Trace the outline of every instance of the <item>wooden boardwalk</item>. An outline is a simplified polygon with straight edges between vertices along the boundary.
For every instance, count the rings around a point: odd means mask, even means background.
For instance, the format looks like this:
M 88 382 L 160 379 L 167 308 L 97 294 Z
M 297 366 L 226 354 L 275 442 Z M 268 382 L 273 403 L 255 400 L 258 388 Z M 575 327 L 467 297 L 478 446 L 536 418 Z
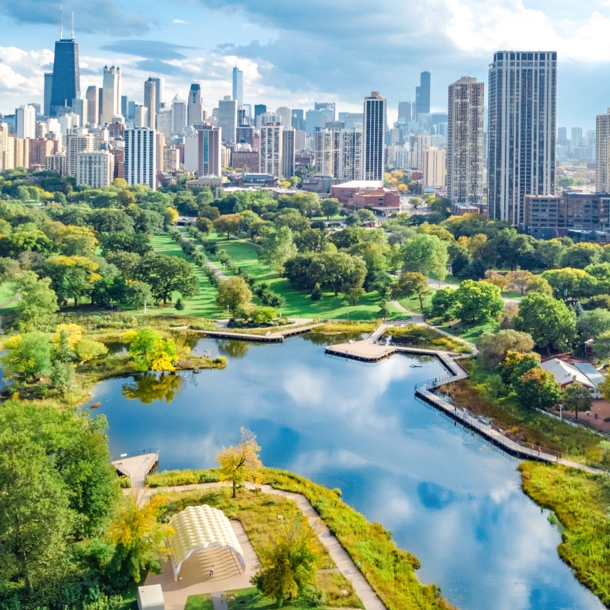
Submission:
M 295 327 L 280 331 L 274 332 L 270 331 L 265 334 L 261 334 L 240 332 L 235 332 L 228 330 L 211 330 L 193 331 L 212 338 L 221 338 L 245 341 L 265 342 L 274 343 L 281 343 L 287 338 L 306 333 L 321 324 L 307 324 L 309 325 Z
M 158 462 L 158 452 L 152 452 L 129 457 L 125 457 L 111 462 L 117 471 L 122 475 L 128 477 L 131 481 L 133 490 L 144 489 L 146 477 Z

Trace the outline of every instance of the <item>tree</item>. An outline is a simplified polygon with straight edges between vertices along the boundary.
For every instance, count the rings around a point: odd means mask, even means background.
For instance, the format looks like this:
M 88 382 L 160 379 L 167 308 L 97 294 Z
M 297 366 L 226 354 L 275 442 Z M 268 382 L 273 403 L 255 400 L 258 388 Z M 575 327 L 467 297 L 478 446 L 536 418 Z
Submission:
M 525 294 L 526 288 L 528 284 L 535 276 L 531 272 L 524 270 L 517 270 L 510 272 L 507 276 L 507 284 L 520 292 L 522 296 Z
M 206 236 L 209 236 L 212 232 L 214 228 L 212 221 L 208 217 L 202 216 L 197 219 L 196 224 L 197 229 Z
M 538 293 L 550 296 L 553 294 L 553 290 L 550 284 L 544 277 L 540 276 L 534 276 L 528 280 L 526 284 L 526 289 L 527 293 Z
M 135 224 L 133 219 L 123 209 L 104 208 L 95 211 L 89 218 L 89 222 L 94 229 L 98 234 L 103 233 L 133 233 Z
M 372 211 L 365 208 L 361 208 L 356 213 L 361 224 L 365 224 L 377 222 L 374 214 Z
M 143 257 L 134 272 L 135 278 L 149 285 L 153 298 L 166 304 L 172 297 L 172 292 L 179 292 L 183 298 L 189 298 L 198 295 L 200 291 L 199 281 L 195 275 L 193 265 L 182 258 L 160 254 L 150 254 Z
M 242 306 L 248 303 L 252 300 L 252 293 L 250 289 L 243 278 L 238 276 L 234 276 L 220 283 L 216 300 L 217 304 L 224 310 L 228 307 L 232 315 Z
M 183 311 L 185 307 L 183 303 L 181 298 L 178 298 L 177 302 L 176 300 L 175 309 L 178 311 Z
M 144 209 L 138 206 L 132 205 L 126 209 L 126 213 L 134 220 L 134 232 L 141 234 L 161 234 L 164 229 L 164 216 L 157 211 Z
M 583 269 L 589 265 L 596 264 L 602 262 L 603 256 L 603 248 L 598 244 L 586 242 L 573 245 L 563 254 L 561 261 L 561 266 L 579 269 Z
M 558 403 L 562 396 L 561 387 L 556 381 L 553 374 L 541 368 L 535 368 L 525 373 L 514 382 L 514 388 L 521 406 L 528 409 L 547 409 L 552 407 Z
M 540 359 L 539 355 L 533 352 L 526 353 L 522 353 L 515 351 L 508 351 L 505 358 L 499 365 L 498 369 L 503 382 L 508 386 L 513 386 L 515 382 L 524 374 L 529 371 L 540 367 Z
M 227 448 L 223 447 L 216 457 L 216 461 L 220 463 L 220 481 L 230 481 L 232 484 L 232 497 L 235 498 L 237 486 L 242 484 L 247 481 L 256 482 L 260 480 L 263 466 L 260 460 L 259 455 L 261 448 L 257 443 L 255 434 L 241 426 L 241 442 L 237 445 Z
M 177 360 L 177 353 L 174 340 L 170 338 L 164 340 L 157 331 L 149 327 L 145 327 L 138 331 L 127 331 L 123 336 L 123 340 L 129 344 L 129 352 L 133 360 L 135 370 L 143 372 L 151 371 L 171 372 L 175 371 L 175 364 Z
M 27 331 L 34 330 L 37 326 L 45 324 L 50 318 L 53 313 L 59 309 L 57 302 L 57 294 L 50 288 L 51 278 L 46 278 L 38 279 L 37 275 L 31 271 L 26 271 L 16 280 L 15 289 L 16 294 L 21 294 L 21 299 L 17 305 L 17 324 L 21 331 Z
M 265 233 L 262 239 L 258 255 L 259 260 L 269 265 L 282 275 L 284 271 L 284 265 L 286 261 L 296 255 L 297 251 L 296 245 L 294 244 L 292 231 L 289 227 L 284 226 L 277 229 L 271 229 Z
M 431 305 L 429 313 L 430 317 L 442 317 L 452 315 L 456 302 L 456 290 L 448 287 L 435 291 L 431 300 Z
M 582 269 L 566 268 L 546 271 L 541 275 L 552 287 L 554 296 L 559 299 L 568 297 L 575 298 L 588 296 L 594 292 L 596 285 L 596 279 L 592 276 Z
M 417 234 L 406 242 L 403 253 L 404 258 L 403 271 L 409 271 L 418 272 L 428 276 L 433 273 L 441 282 L 446 277 L 447 271 L 448 255 L 446 243 L 434 235 L 422 234 Z
M 115 233 L 113 234 L 104 234 L 100 236 L 101 249 L 104 256 L 111 252 L 123 251 L 131 253 L 136 253 L 142 256 L 153 250 L 148 237 L 146 234 L 124 233 Z
M 51 278 L 51 286 L 59 298 L 63 300 L 74 298 L 74 306 L 78 305 L 80 299 L 90 297 L 94 287 L 94 282 L 102 278 L 98 272 L 99 268 L 98 263 L 88 258 L 80 256 L 68 256 L 60 255 L 47 260 L 44 267 L 45 274 Z
M 260 591 L 263 595 L 274 600 L 280 608 L 286 600 L 295 599 L 316 583 L 316 568 L 315 563 L 318 556 L 316 549 L 317 538 L 316 533 L 302 514 L 294 522 L 282 521 L 276 532 L 268 535 L 268 539 L 259 553 L 259 565 L 256 572 L 251 581 Z
M 77 255 L 78 256 L 88 256 L 94 253 L 98 242 L 92 230 L 87 227 L 77 226 L 65 226 L 59 232 L 57 236 L 57 245 L 62 254 L 69 256 Z
M 285 227 L 289 227 L 293 232 L 297 233 L 310 227 L 310 223 L 308 219 L 303 216 L 299 210 L 291 208 L 286 208 L 279 210 L 274 219 L 275 228 Z
M 16 258 L 21 252 L 37 252 L 43 255 L 47 256 L 53 251 L 53 243 L 41 230 L 35 229 L 33 230 L 19 230 L 7 235 L 0 237 L 0 257 Z
M 507 329 L 494 333 L 484 333 L 477 342 L 477 347 L 479 351 L 479 355 L 485 366 L 490 367 L 495 367 L 506 358 L 509 351 L 519 353 L 531 352 L 534 347 L 534 342 L 531 336 L 527 333 L 516 331 L 512 329 Z
M 76 353 L 81 364 L 89 361 L 93 359 L 106 354 L 108 350 L 104 343 L 93 340 L 89 338 L 85 337 L 78 342 L 75 349 Z
M 590 410 L 592 403 L 592 397 L 589 389 L 579 382 L 573 382 L 566 387 L 563 391 L 562 399 L 563 409 L 566 411 L 574 412 L 577 419 L 579 412 L 585 412 Z
M 321 208 L 324 215 L 329 218 L 338 214 L 340 209 L 340 202 L 335 198 L 326 198 L 321 203 Z
M 259 325 L 265 324 L 269 323 L 277 317 L 277 313 L 275 307 L 263 306 L 259 306 L 254 309 L 251 315 L 253 322 Z
M 114 251 L 108 253 L 105 257 L 107 262 L 115 266 L 125 278 L 129 280 L 133 279 L 137 267 L 141 259 L 140 255 L 134 252 L 118 251 Z
M 485 281 L 493 285 L 498 287 L 503 292 L 509 281 L 508 274 L 503 274 L 493 270 L 487 270 L 484 275 Z
M 554 239 L 550 240 L 538 240 L 536 244 L 536 257 L 539 261 L 542 268 L 549 269 L 560 267 L 562 258 L 567 249 L 567 247 L 559 240 Z
M 576 321 L 574 313 L 561 301 L 556 300 L 550 296 L 537 293 L 532 293 L 523 298 L 520 304 L 519 315 L 514 318 L 514 324 L 516 329 L 530 334 L 538 347 L 547 349 L 549 354 L 551 347 L 558 350 L 568 349 L 576 335 Z
M 140 507 L 132 497 L 126 497 L 123 509 L 112 523 L 109 529 L 109 539 L 115 546 L 114 553 L 107 569 L 114 577 L 118 577 L 127 582 L 139 584 L 144 571 L 161 572 L 160 558 L 169 555 L 169 550 L 166 544 L 167 538 L 174 533 L 170 526 L 160 522 L 159 518 L 163 512 L 167 498 L 162 495 L 154 495 Z
M 610 358 L 610 331 L 606 331 L 598 336 L 595 340 L 593 347 L 594 352 L 597 357 L 601 359 L 606 359 Z M 609 394 L 610 397 L 610 391 Z
M 580 336 L 581 341 L 584 342 L 597 337 L 610 330 L 610 311 L 603 309 L 594 309 L 587 311 L 583 311 L 576 321 L 576 328 Z
M 213 223 L 214 228 L 217 233 L 226 233 L 229 240 L 231 233 L 238 233 L 241 221 L 241 215 L 237 213 L 238 214 L 227 214 L 219 216 Z
M 53 339 L 52 358 L 54 362 L 67 363 L 72 363 L 75 359 L 75 353 L 73 344 L 70 340 L 68 332 L 65 328 L 59 329 L 58 326 L 58 331 Z
M 75 384 L 75 365 L 71 363 L 57 361 L 53 363 L 49 376 L 53 387 L 60 391 L 61 397 L 65 397 L 69 391 L 73 389 Z
M 418 297 L 420 302 L 420 309 L 423 309 L 423 297 L 431 292 L 428 287 L 427 279 L 425 275 L 417 272 L 407 272 L 402 275 L 397 283 L 391 286 L 392 296 L 394 299 Z
M 31 381 L 48 374 L 51 366 L 51 348 L 47 336 L 40 332 L 31 332 L 9 338 L 3 345 L 7 353 L 1 358 L 4 368 L 5 376 L 9 379 L 20 375 L 26 381 Z
M 456 314 L 459 319 L 464 321 L 487 320 L 496 317 L 504 308 L 504 303 L 501 296 L 501 292 L 499 288 L 483 281 L 464 280 L 455 292 Z

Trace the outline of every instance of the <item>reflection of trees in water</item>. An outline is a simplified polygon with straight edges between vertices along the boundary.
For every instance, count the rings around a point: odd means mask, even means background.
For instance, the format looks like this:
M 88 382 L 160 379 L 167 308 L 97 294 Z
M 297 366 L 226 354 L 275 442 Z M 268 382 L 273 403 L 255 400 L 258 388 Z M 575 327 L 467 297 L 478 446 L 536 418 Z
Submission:
M 226 340 L 218 340 L 218 346 L 219 352 L 223 355 L 235 358 L 243 358 L 254 344 L 244 341 Z
M 367 335 L 366 333 L 346 333 L 336 334 L 314 333 L 307 333 L 301 336 L 305 340 L 317 345 L 334 345 L 348 342 L 350 340 L 354 340 L 356 341 L 364 339 Z
M 180 376 L 173 374 L 167 374 L 159 375 L 151 373 L 135 377 L 133 383 L 125 384 L 122 387 L 122 395 L 129 400 L 139 400 L 144 404 L 150 404 L 156 400 L 164 401 L 169 405 L 180 393 L 182 388 L 183 380 Z

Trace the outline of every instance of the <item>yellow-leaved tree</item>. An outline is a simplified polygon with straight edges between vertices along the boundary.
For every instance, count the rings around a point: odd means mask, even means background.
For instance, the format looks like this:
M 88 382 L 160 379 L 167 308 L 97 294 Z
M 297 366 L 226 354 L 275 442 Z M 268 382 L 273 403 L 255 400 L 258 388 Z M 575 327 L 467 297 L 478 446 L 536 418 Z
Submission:
M 262 479 L 262 470 L 263 466 L 259 456 L 261 448 L 257 443 L 255 434 L 243 427 L 240 429 L 242 438 L 240 444 L 227 448 L 223 447 L 221 451 L 217 454 L 216 459 L 220 465 L 220 480 L 232 482 L 233 489 L 233 493 L 232 497 L 235 498 L 237 486 L 242 484 L 247 481 L 254 482 L 260 482 Z

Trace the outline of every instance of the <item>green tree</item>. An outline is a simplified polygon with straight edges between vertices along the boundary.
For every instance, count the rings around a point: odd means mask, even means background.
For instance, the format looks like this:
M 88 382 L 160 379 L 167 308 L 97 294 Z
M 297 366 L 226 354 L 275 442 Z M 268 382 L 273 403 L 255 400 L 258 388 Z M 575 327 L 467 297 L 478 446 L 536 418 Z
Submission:
M 243 278 L 238 276 L 234 276 L 220 283 L 217 296 L 216 301 L 220 308 L 224 310 L 227 306 L 233 316 L 237 310 L 244 305 L 251 302 L 252 298 L 252 293 L 250 289 Z
M 111 233 L 109 234 L 104 234 L 100 236 L 101 249 L 104 256 L 111 252 L 125 251 L 131 253 L 136 253 L 142 256 L 153 250 L 148 237 L 146 234 L 124 233 Z
M 434 274 L 440 281 L 444 280 L 447 274 L 448 253 L 446 243 L 434 235 L 422 234 L 417 234 L 406 242 L 403 253 L 404 258 L 403 271 L 419 272 L 427 276 Z
M 570 384 L 563 390 L 562 397 L 563 410 L 574 412 L 577 419 L 579 412 L 585 412 L 590 410 L 592 403 L 592 397 L 589 389 L 579 382 L 575 382 Z
M 129 283 L 127 291 L 127 299 L 129 304 L 137 309 L 143 306 L 144 302 L 153 303 L 153 298 L 150 285 L 144 282 L 135 280 Z
M 51 368 L 51 347 L 46 334 L 39 332 L 32 332 L 21 335 L 16 335 L 5 341 L 4 346 L 6 353 L 1 359 L 4 366 L 4 371 L 6 378 L 21 377 L 26 381 L 31 381 L 48 374 Z
M 391 289 L 393 298 L 398 299 L 405 298 L 409 299 L 416 295 L 419 299 L 420 303 L 420 309 L 423 309 L 423 296 L 432 293 L 429 289 L 426 276 L 421 273 L 415 272 L 406 272 L 401 276 L 396 284 L 393 284 Z
M 297 247 L 294 243 L 292 231 L 289 227 L 285 226 L 276 229 L 271 229 L 265 233 L 262 239 L 258 255 L 259 260 L 267 264 L 276 270 L 281 276 L 284 271 L 284 265 L 286 261 L 296 255 L 297 251 Z
M 526 289 L 527 293 L 538 293 L 547 295 L 552 296 L 553 290 L 550 284 L 544 277 L 540 276 L 534 276 L 528 280 L 526 284 Z
M 70 363 L 74 361 L 76 356 L 68 332 L 64 327 L 59 332 L 57 339 L 53 344 L 52 351 L 52 358 L 54 362 L 66 363 Z
M 536 257 L 540 263 L 540 267 L 547 269 L 551 269 L 560 267 L 562 258 L 567 249 L 567 247 L 559 240 L 553 239 L 551 240 L 539 240 L 536 244 L 535 248 L 536 252 Z
M 310 227 L 310 223 L 308 219 L 304 217 L 298 209 L 287 208 L 279 210 L 274 219 L 275 228 L 288 227 L 295 233 L 302 231 Z
M 94 253 L 98 242 L 92 230 L 87 227 L 75 226 L 65 226 L 59 232 L 57 236 L 57 245 L 62 254 L 69 256 L 77 255 L 78 256 L 89 256 Z
M 15 293 L 21 295 L 21 298 L 17 305 L 17 324 L 21 331 L 29 331 L 34 329 L 47 323 L 53 313 L 59 309 L 57 302 L 57 294 L 50 288 L 51 278 L 46 278 L 38 279 L 38 277 L 33 271 L 25 271 L 17 280 L 15 286 Z
M 514 388 L 521 406 L 528 409 L 547 409 L 552 407 L 558 403 L 562 396 L 561 387 L 556 381 L 553 374 L 541 368 L 536 368 L 525 373 L 514 382 Z
M 158 375 L 151 373 L 147 374 L 135 376 L 132 383 L 122 385 L 122 395 L 129 400 L 138 400 L 144 404 L 151 404 L 155 401 L 164 401 L 168 404 L 171 404 L 175 397 L 180 394 L 183 383 L 183 378 L 178 375 Z
M 73 389 L 75 385 L 75 365 L 70 363 L 57 361 L 52 364 L 49 377 L 54 388 L 55 388 L 65 397 L 69 391 Z
M 164 229 L 164 216 L 157 211 L 144 209 L 138 206 L 133 205 L 126 209 L 126 213 L 134 220 L 134 232 L 141 234 L 161 234 Z
M 81 364 L 103 355 L 107 354 L 108 350 L 104 343 L 85 337 L 76 344 L 75 349 L 77 357 Z
M 444 317 L 453 315 L 453 313 L 456 303 L 456 290 L 448 287 L 436 291 L 432 296 L 431 301 L 431 305 L 429 313 L 430 317 Z
M 562 255 L 561 264 L 564 267 L 583 269 L 589 265 L 600 263 L 603 259 L 603 248 L 598 244 L 586 242 L 573 245 Z
M 550 348 L 561 350 L 568 349 L 576 335 L 576 319 L 574 314 L 564 303 L 544 294 L 532 293 L 523 298 L 520 304 L 518 316 L 514 318 L 514 324 L 516 329 L 530 334 L 538 347 L 545 348 L 550 354 Z
M 358 210 L 356 214 L 361 224 L 374 223 L 376 220 L 374 213 L 372 211 L 364 208 Z
M 477 348 L 481 359 L 485 366 L 490 367 L 495 367 L 506 358 L 509 351 L 519 353 L 531 352 L 534 347 L 534 342 L 531 336 L 527 333 L 516 331 L 512 329 L 507 329 L 492 333 L 485 333 L 477 340 Z
M 123 336 L 123 340 L 129 344 L 129 352 L 133 360 L 135 370 L 144 372 L 151 371 L 174 371 L 177 358 L 177 353 L 174 340 L 170 338 L 164 340 L 157 331 L 146 326 L 138 331 L 128 331 Z
M 340 204 L 337 198 L 326 198 L 321 203 L 321 208 L 324 215 L 329 218 L 338 214 L 340 209 Z
M 214 228 L 217 233 L 227 233 L 227 239 L 229 239 L 232 233 L 236 235 L 239 231 L 241 220 L 241 215 L 237 213 L 235 214 L 227 214 L 219 216 L 213 223 Z
M 197 229 L 206 236 L 209 236 L 212 232 L 214 228 L 212 221 L 208 217 L 202 216 L 197 219 L 196 224 Z
M 539 355 L 533 352 L 523 353 L 516 351 L 508 351 L 503 361 L 499 364 L 498 369 L 503 382 L 508 386 L 513 386 L 516 380 L 518 380 L 522 375 L 531 370 L 540 368 L 540 359 Z
M 592 309 L 594 310 L 584 311 L 576 321 L 576 327 L 582 341 L 584 342 L 590 339 L 594 339 L 597 337 L 610 330 L 610 311 L 603 309 Z
M 241 434 L 241 440 L 239 444 L 227 448 L 223 447 L 216 457 L 216 461 L 220 464 L 220 481 L 230 481 L 232 484 L 232 498 L 236 497 L 237 485 L 241 486 L 245 482 L 258 482 L 261 478 L 263 466 L 259 456 L 261 449 L 256 440 L 256 435 L 242 426 L 240 430 Z
M 277 317 L 277 313 L 275 307 L 265 306 L 259 306 L 254 309 L 251 315 L 253 322 L 260 325 L 269 323 Z
M 16 258 L 21 252 L 37 252 L 47 257 L 53 251 L 53 243 L 43 232 L 37 229 L 29 230 L 20 230 L 15 231 L 9 235 L 0 237 L 0 257 Z
M 114 251 L 108 253 L 105 257 L 108 263 L 114 265 L 125 278 L 129 280 L 133 279 L 135 275 L 135 271 L 141 259 L 140 255 L 134 252 L 118 251 Z
M 554 296 L 559 299 L 567 297 L 575 298 L 588 296 L 594 293 L 597 283 L 595 278 L 582 269 L 566 268 L 546 271 L 542 274 L 542 278 L 546 279 L 552 288 Z
M 96 210 L 89 218 L 89 222 L 97 233 L 133 233 L 135 224 L 133 219 L 122 209 L 105 208 Z
M 456 314 L 460 320 L 466 321 L 487 320 L 496 317 L 504 308 L 504 303 L 501 296 L 500 288 L 483 281 L 464 280 L 460 285 L 455 294 L 456 304 Z
M 597 357 L 601 359 L 606 359 L 610 358 L 610 331 L 606 331 L 598 336 L 595 340 L 593 347 L 594 352 Z
M 94 282 L 101 279 L 98 263 L 88 258 L 80 256 L 65 256 L 61 255 L 47 260 L 44 266 L 44 273 L 51 278 L 51 286 L 60 299 L 74 298 L 74 305 L 77 306 L 80 300 L 91 296 L 94 288 Z
M 172 292 L 179 292 L 183 298 L 189 298 L 198 295 L 200 291 L 199 282 L 195 274 L 193 265 L 182 258 L 160 254 L 150 254 L 143 257 L 134 272 L 135 277 L 150 286 L 153 298 L 166 304 L 172 297 Z

